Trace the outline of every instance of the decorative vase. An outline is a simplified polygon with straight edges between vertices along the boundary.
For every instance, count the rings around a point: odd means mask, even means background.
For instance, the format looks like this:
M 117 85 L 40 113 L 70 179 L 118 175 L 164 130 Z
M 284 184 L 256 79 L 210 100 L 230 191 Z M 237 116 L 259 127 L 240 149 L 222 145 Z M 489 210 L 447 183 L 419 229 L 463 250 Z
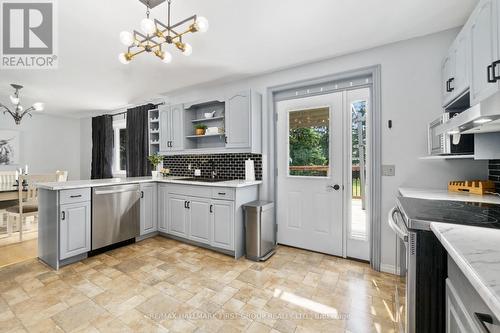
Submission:
M 197 128 L 196 130 L 195 128 L 195 135 L 204 135 L 205 133 L 205 129 L 201 128 Z
M 157 178 L 158 176 L 158 171 L 151 171 L 152 175 L 153 178 Z

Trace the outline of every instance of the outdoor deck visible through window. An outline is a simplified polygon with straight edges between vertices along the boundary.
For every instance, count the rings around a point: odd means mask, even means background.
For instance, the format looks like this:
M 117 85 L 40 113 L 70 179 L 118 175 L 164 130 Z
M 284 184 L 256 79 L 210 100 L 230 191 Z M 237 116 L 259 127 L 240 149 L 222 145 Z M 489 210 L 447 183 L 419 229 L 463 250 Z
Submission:
M 328 107 L 315 109 L 292 111 L 289 114 L 289 176 L 296 176 L 323 177 L 328 177 L 329 161 L 329 129 L 330 113 Z
M 367 101 L 358 101 L 351 104 L 352 124 L 352 170 L 351 174 L 352 178 L 352 201 L 350 237 L 365 240 L 367 236 L 366 209 L 366 199 L 365 195 L 366 183 L 366 121 Z

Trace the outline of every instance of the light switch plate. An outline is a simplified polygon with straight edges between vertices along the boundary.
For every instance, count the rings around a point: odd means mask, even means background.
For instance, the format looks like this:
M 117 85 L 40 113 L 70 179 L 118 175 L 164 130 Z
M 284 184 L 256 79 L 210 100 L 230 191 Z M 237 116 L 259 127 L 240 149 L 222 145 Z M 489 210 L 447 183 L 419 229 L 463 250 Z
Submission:
M 382 165 L 382 175 L 385 176 L 395 176 L 395 165 Z

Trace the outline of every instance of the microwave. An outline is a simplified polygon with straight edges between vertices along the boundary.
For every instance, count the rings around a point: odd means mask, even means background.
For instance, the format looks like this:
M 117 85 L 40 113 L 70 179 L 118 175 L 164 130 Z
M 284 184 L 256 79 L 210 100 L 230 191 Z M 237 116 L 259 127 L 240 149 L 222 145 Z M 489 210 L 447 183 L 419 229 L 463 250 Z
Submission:
M 437 128 L 458 113 L 450 112 L 444 114 L 429 124 L 428 129 L 428 153 L 433 156 L 444 155 L 474 155 L 474 134 L 464 134 L 466 135 L 456 134 L 458 140 L 453 140 L 453 135 L 445 133 L 438 134 L 436 131 Z

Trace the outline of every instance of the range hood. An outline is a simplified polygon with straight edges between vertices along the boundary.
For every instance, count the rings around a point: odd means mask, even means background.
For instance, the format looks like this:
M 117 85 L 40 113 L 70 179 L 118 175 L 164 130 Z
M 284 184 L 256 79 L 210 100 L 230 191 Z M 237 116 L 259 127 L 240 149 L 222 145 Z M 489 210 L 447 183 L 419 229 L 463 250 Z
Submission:
M 436 133 L 441 134 L 446 133 L 451 135 L 454 134 L 468 134 L 483 133 L 500 132 L 500 93 L 497 93 L 480 103 L 458 114 L 441 125 L 436 128 Z

